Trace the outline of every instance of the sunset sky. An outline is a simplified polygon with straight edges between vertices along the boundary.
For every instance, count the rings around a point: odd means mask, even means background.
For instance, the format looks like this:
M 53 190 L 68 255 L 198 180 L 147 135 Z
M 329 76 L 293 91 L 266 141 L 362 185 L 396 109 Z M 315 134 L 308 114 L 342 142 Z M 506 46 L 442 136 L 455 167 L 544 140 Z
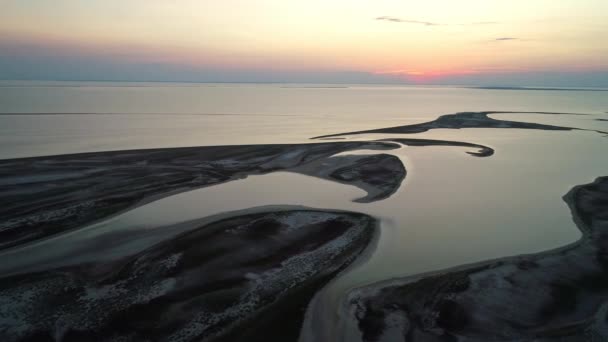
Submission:
M 217 0 L 0 0 L 0 79 L 115 80 L 288 82 L 383 82 L 542 85 L 608 86 L 608 0 L 427 0 L 423 1 L 403 0 Z

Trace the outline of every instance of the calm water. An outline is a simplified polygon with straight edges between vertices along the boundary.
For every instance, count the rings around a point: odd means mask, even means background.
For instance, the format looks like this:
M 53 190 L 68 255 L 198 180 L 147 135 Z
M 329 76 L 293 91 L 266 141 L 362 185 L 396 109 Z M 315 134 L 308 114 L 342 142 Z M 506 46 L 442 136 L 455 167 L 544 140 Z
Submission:
M 390 152 L 400 157 L 408 170 L 407 178 L 399 191 L 387 200 L 370 204 L 352 203 L 352 199 L 361 196 L 361 190 L 301 175 L 281 173 L 253 177 L 162 199 L 86 229 L 30 246 L 27 250 L 3 253 L 17 262 L 2 266 L 4 271 L 33 269 L 64 263 L 73 246 L 94 246 L 94 237 L 116 230 L 151 230 L 223 212 L 267 205 L 302 205 L 311 207 L 345 209 L 368 213 L 381 219 L 381 233 L 374 251 L 319 294 L 311 313 L 327 317 L 308 322 L 313 330 L 330 339 L 339 317 L 336 307 L 349 288 L 385 279 L 442 269 L 492 258 L 542 251 L 575 241 L 579 234 L 561 197 L 574 185 L 590 182 L 596 177 L 608 175 L 607 137 L 591 132 L 560 132 L 510 129 L 464 129 L 460 130 L 437 130 L 405 137 L 457 140 L 489 145 L 497 150 L 490 158 L 476 158 L 465 153 L 468 149 L 453 147 L 408 147 Z M 499 114 L 504 119 L 608 130 L 608 122 L 594 120 L 608 117 L 608 92 L 491 90 L 431 87 L 348 86 L 282 85 L 57 83 L 26 83 L 5 82 L 0 85 L 0 158 L 8 158 L 93 151 L 207 145 L 309 142 L 311 136 L 429 121 L 440 115 L 464 111 L 551 111 L 587 113 L 591 116 L 564 116 L 525 114 Z M 124 245 L 82 257 L 95 258 L 112 257 L 124 252 Z M 128 248 L 143 248 L 155 240 L 147 240 Z M 355 139 L 385 138 L 385 135 L 365 135 Z M 166 230 L 157 239 L 178 231 Z
M 391 126 L 426 121 L 439 115 L 464 111 L 495 110 L 528 111 L 566 111 L 592 113 L 608 112 L 608 92 L 523 91 L 487 90 L 433 87 L 355 86 L 336 88 L 318 85 L 257 85 L 134 83 L 86 83 L 18 82 L 0 81 L 0 114 L 38 113 L 46 115 L 0 115 L 0 158 L 136 148 L 179 146 L 296 142 L 305 141 L 310 137 L 330 133 Z

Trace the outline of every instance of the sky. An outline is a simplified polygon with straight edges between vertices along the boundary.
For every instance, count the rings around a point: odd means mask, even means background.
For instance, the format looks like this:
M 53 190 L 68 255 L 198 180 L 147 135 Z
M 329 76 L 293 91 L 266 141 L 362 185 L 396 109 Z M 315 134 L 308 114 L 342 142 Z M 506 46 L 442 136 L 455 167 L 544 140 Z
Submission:
M 0 79 L 227 82 L 393 83 L 490 85 L 505 86 L 608 86 L 608 0 L 600 0 L 337 0 L 0 0 Z

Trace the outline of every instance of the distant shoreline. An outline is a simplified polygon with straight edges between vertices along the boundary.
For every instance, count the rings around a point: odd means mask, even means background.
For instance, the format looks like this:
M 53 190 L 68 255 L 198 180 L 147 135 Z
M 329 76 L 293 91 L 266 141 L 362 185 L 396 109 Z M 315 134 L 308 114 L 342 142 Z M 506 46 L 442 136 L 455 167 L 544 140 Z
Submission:
M 27 87 L 73 87 L 96 86 L 100 84 L 113 87 L 151 87 L 151 83 L 177 87 L 219 86 L 240 85 L 273 85 L 288 89 L 308 88 L 337 89 L 344 89 L 361 86 L 395 87 L 418 88 L 416 87 L 431 88 L 447 88 L 470 89 L 493 90 L 525 90 L 548 91 L 608 91 L 608 88 L 603 87 L 545 86 L 496 86 L 456 84 L 410 83 L 388 83 L 366 82 L 361 83 L 339 82 L 334 83 L 328 82 L 316 82 L 270 81 L 266 82 L 260 81 L 179 81 L 153 80 L 25 80 L 20 80 L 0 79 L 0 88 Z M 122 85 L 110 85 L 118 83 Z
M 608 91 L 608 89 L 600 88 L 576 88 L 544 87 L 526 87 L 524 86 L 520 87 L 514 86 L 516 87 L 489 86 L 477 86 L 475 87 L 465 87 L 468 89 L 492 90 L 522 90 L 545 91 L 581 91 L 604 92 Z

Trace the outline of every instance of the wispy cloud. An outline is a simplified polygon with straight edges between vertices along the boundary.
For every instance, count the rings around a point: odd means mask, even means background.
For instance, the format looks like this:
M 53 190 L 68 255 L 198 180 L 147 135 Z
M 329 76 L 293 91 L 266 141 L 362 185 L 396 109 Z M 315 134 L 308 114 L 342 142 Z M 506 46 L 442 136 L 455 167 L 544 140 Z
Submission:
M 418 24 L 428 26 L 438 26 L 442 24 L 432 22 L 413 20 L 408 20 L 395 17 L 385 16 L 380 16 L 382 17 L 377 17 L 376 20 L 382 21 L 386 21 L 400 23 Z
M 499 38 L 495 38 L 494 41 L 508 41 L 519 40 L 519 38 L 513 37 L 497 37 Z
M 427 26 L 448 26 L 452 25 L 457 26 L 468 26 L 485 25 L 489 25 L 498 24 L 498 22 L 490 21 L 484 21 L 467 23 L 455 24 L 448 24 L 426 21 L 419 20 L 403 19 L 398 17 L 386 16 L 382 16 L 380 17 L 376 17 L 375 20 L 382 21 L 392 22 L 396 23 L 415 24 Z

